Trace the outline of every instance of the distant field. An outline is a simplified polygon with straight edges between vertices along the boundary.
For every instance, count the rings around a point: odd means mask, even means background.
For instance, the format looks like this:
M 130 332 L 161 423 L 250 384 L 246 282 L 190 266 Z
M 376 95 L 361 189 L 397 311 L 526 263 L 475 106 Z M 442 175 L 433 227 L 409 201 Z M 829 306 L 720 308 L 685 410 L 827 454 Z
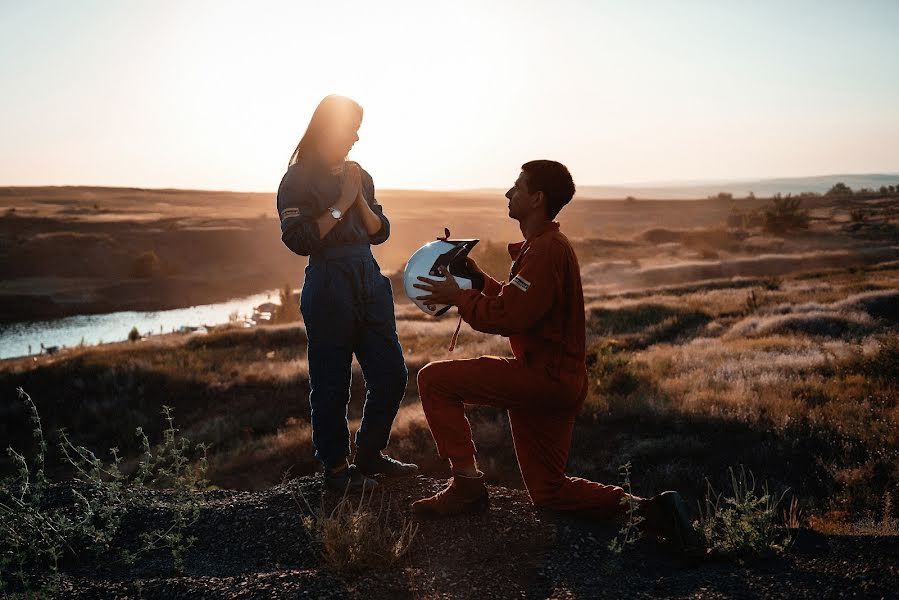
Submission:
M 687 202 L 579 201 L 564 210 L 562 222 L 579 252 L 586 296 L 591 395 L 579 418 L 569 467 L 573 473 L 616 482 L 618 464 L 633 463 L 635 492 L 647 494 L 674 487 L 686 491 L 692 503 L 704 493 L 705 476 L 720 488 L 727 465 L 745 464 L 777 491 L 789 486 L 819 530 L 861 531 L 863 519 L 877 519 L 899 486 L 899 199 L 811 201 L 810 229 L 777 236 L 752 223 L 752 211 L 768 202 L 706 200 Z M 29 447 L 27 416 L 12 390 L 21 385 L 35 397 L 48 431 L 61 425 L 98 452 L 115 445 L 131 458 L 137 450 L 132 430 L 139 425 L 159 439 L 161 405 L 172 405 L 184 435 L 213 443 L 210 476 L 218 486 L 257 489 L 279 481 L 286 470 L 295 475 L 315 472 L 310 443 L 307 367 L 302 323 L 245 330 L 222 330 L 205 337 L 159 336 L 140 342 L 64 351 L 54 357 L 0 361 L 0 436 L 19 449 Z M 505 216 L 505 200 L 472 194 L 387 193 L 379 197 L 394 224 L 394 237 L 377 252 L 385 272 L 398 268 L 410 251 L 448 226 L 456 236 L 483 237 L 475 255 L 486 268 L 502 279 L 509 262 L 504 245 L 519 235 Z M 93 221 L 87 216 L 56 216 L 41 227 L 36 214 L 4 217 L 3 225 L 32 218 L 31 229 L 15 229 L 29 248 L 55 230 L 111 236 L 113 246 L 126 243 L 122 231 L 143 231 L 143 241 L 191 239 L 247 240 L 248 247 L 227 248 L 236 262 L 261 269 L 282 263 L 297 276 L 304 262 L 280 247 L 274 218 L 259 218 L 258 248 L 240 233 L 240 210 L 250 221 L 272 198 L 237 194 L 219 197 L 226 220 L 186 215 L 171 216 L 167 230 L 157 221 Z M 414 374 L 431 359 L 508 353 L 505 340 L 463 328 L 456 353 L 446 352 L 455 320 L 427 318 L 397 293 L 398 326 L 410 372 L 407 397 L 394 428 L 390 451 L 420 463 L 427 474 L 446 474 L 446 466 L 437 459 L 418 401 Z M 471 409 L 470 416 L 490 481 L 520 487 L 505 414 L 491 409 Z M 359 419 L 364 388 L 357 368 L 349 417 Z M 212 238 L 190 238 L 199 223 L 217 227 Z M 213 254 L 196 247 L 196 260 L 221 269 Z M 210 207 L 188 193 L 175 211 L 198 201 L 198 213 Z M 121 197 L 111 203 L 120 210 L 131 201 Z M 5 291 L 22 278 L 4 279 Z M 266 243 L 273 257 L 258 257 Z M 159 245 L 160 257 L 169 260 L 165 244 Z
M 305 259 L 291 254 L 281 243 L 272 194 L 141 189 L 60 187 L 56 188 L 0 188 L 0 322 L 21 321 L 87 313 L 175 308 L 220 301 L 290 284 L 300 286 Z M 560 215 L 563 228 L 572 239 L 580 240 L 584 264 L 600 258 L 605 268 L 618 269 L 613 261 L 647 259 L 645 244 L 665 246 L 641 235 L 655 228 L 682 230 L 699 228 L 716 230 L 684 241 L 683 250 L 671 256 L 671 246 L 658 248 L 666 261 L 682 261 L 692 254 L 703 259 L 713 252 L 723 255 L 768 251 L 798 251 L 805 242 L 794 240 L 769 241 L 762 238 L 736 243 L 719 230 L 735 205 L 744 212 L 759 208 L 765 201 L 654 201 L 594 200 L 579 197 Z M 516 224 L 507 218 L 505 199 L 500 192 L 438 192 L 383 190 L 377 194 L 393 224 L 391 240 L 374 251 L 384 271 L 400 270 L 413 250 L 449 228 L 454 236 L 481 238 L 483 254 L 488 241 L 501 246 L 520 237 Z M 804 245 L 815 250 L 858 245 L 838 235 Z M 849 212 L 818 198 L 809 205 L 827 218 Z M 649 252 L 649 261 L 658 263 L 659 253 Z

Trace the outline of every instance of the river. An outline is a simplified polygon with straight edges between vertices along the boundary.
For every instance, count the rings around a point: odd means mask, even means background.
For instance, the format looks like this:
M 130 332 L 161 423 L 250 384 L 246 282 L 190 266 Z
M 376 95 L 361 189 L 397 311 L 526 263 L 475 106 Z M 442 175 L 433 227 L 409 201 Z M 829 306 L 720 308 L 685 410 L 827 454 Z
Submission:
M 279 290 L 272 290 L 250 296 L 213 304 L 193 306 L 188 308 L 148 312 L 129 311 L 92 315 L 78 315 L 54 320 L 4 324 L 0 324 L 0 359 L 29 355 L 29 344 L 33 355 L 39 353 L 41 342 L 46 346 L 71 347 L 81 345 L 94 345 L 106 342 L 125 341 L 133 326 L 143 334 L 169 333 L 184 326 L 189 327 L 209 326 L 228 323 L 232 314 L 241 319 L 250 319 L 255 307 L 266 302 L 279 302 Z

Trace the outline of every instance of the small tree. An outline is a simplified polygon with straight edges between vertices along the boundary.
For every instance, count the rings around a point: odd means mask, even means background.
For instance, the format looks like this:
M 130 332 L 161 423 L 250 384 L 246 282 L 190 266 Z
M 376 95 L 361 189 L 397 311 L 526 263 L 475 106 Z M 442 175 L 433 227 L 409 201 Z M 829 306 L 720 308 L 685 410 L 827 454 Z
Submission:
M 156 253 L 151 249 L 140 254 L 132 263 L 129 275 L 133 278 L 148 278 L 158 276 L 161 272 L 161 262 Z
M 801 209 L 801 199 L 776 195 L 772 199 L 772 203 L 765 211 L 764 216 L 765 220 L 764 227 L 766 231 L 777 234 L 781 234 L 792 230 L 805 229 L 809 228 L 809 211 Z
M 141 339 L 141 335 L 139 331 L 135 325 L 130 331 L 128 335 L 128 340 L 133 343 Z
M 853 196 L 853 192 L 851 188 L 842 182 L 838 182 L 828 190 L 825 194 L 825 196 L 830 197 L 849 197 Z
M 286 283 L 283 289 L 280 290 L 280 305 L 273 316 L 274 323 L 283 323 L 294 322 L 300 320 L 299 304 L 293 301 L 293 292 L 289 283 Z

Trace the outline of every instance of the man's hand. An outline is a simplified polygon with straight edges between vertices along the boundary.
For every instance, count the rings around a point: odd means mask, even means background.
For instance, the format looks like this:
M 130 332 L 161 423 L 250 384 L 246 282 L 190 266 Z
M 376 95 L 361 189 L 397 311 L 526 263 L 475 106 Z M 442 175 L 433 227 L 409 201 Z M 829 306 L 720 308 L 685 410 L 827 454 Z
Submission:
M 419 296 L 415 298 L 429 305 L 455 305 L 459 296 L 462 291 L 455 279 L 446 267 L 440 267 L 440 272 L 446 279 L 442 281 L 438 280 L 433 280 L 426 277 L 418 277 L 417 279 L 424 283 L 418 284 L 413 284 L 413 287 L 419 289 L 429 292 L 427 296 Z
M 466 256 L 465 261 L 466 267 L 471 270 L 484 276 L 488 275 L 484 271 L 476 262 L 473 258 Z

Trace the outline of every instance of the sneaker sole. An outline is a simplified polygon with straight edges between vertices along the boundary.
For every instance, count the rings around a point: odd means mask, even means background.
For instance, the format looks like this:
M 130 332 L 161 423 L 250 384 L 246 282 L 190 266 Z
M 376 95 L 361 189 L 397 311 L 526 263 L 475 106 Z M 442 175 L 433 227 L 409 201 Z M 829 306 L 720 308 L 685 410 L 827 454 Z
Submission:
M 364 475 L 371 478 L 371 477 L 382 476 L 386 478 L 395 479 L 415 477 L 419 474 L 417 467 L 414 471 L 410 472 L 395 473 L 379 472 L 370 472 L 364 471 L 360 469 L 360 472 Z

